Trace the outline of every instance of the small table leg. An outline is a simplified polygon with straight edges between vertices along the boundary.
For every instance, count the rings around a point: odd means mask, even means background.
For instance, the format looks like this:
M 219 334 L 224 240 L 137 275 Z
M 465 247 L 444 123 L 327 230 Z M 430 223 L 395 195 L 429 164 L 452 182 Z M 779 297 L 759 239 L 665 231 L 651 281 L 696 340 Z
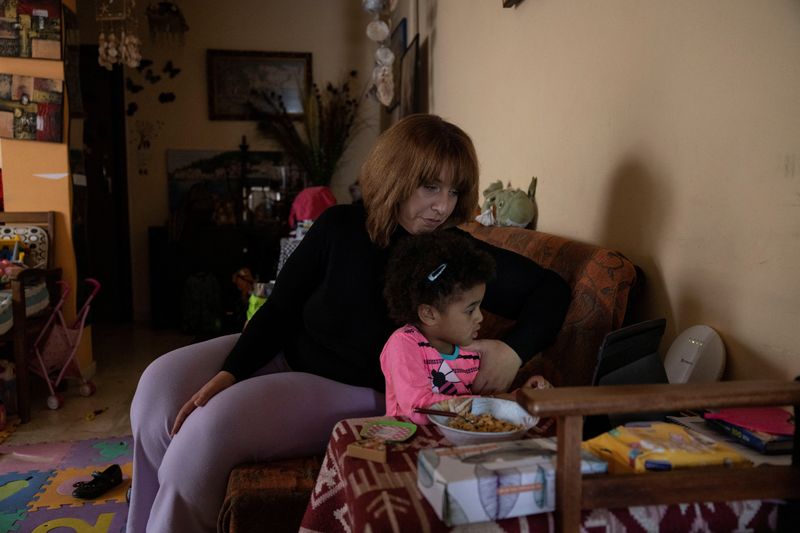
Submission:
M 579 531 L 581 515 L 582 481 L 580 466 L 580 446 L 582 439 L 583 418 L 579 416 L 558 417 L 557 424 L 558 453 L 556 477 L 556 508 L 559 530 L 565 533 Z

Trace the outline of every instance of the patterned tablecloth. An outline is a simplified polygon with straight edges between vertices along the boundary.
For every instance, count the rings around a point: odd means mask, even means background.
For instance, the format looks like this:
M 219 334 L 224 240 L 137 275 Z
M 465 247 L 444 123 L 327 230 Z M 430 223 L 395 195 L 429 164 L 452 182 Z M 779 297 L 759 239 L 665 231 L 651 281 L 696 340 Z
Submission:
M 450 443 L 432 426 L 420 426 L 409 442 L 390 446 L 387 464 L 346 457 L 347 445 L 356 440 L 365 421 L 375 419 L 350 419 L 339 422 L 334 428 L 323 463 L 302 522 L 301 532 L 421 532 L 458 531 L 465 532 L 484 531 L 514 533 L 555 531 L 555 519 L 552 513 L 507 519 L 495 523 L 473 524 L 450 529 L 437 518 L 432 508 L 417 489 L 417 453 L 421 448 L 446 446 Z M 778 504 L 774 502 L 743 501 L 738 502 L 648 506 L 609 510 L 601 509 L 583 511 L 582 530 L 589 532 L 700 531 L 775 531 Z

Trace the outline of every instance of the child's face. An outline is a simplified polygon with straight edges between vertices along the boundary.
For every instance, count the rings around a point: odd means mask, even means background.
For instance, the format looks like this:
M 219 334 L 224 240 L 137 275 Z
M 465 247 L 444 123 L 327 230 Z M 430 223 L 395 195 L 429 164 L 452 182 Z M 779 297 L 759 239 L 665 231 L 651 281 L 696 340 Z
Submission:
M 483 318 L 480 307 L 486 288 L 485 284 L 480 284 L 463 292 L 455 299 L 450 302 L 439 314 L 439 320 L 434 328 L 436 336 L 449 343 L 462 346 L 469 344 L 477 337 L 478 331 Z

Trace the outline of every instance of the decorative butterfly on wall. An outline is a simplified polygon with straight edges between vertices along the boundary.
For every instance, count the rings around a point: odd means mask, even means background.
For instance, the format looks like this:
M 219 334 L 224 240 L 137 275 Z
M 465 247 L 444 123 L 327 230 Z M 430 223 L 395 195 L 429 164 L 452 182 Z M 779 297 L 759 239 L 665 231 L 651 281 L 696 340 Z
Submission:
M 126 77 L 126 89 L 130 92 L 134 94 L 135 94 L 141 91 L 144 87 L 135 83 L 134 83 L 132 79 L 128 77 L 127 79 Z
M 168 74 L 171 79 L 178 75 L 182 69 L 174 67 L 172 60 L 168 60 L 162 70 L 163 73 Z
M 148 69 L 145 73 L 145 79 L 148 81 L 152 84 L 154 84 L 161 80 L 161 76 L 153 73 L 152 69 Z

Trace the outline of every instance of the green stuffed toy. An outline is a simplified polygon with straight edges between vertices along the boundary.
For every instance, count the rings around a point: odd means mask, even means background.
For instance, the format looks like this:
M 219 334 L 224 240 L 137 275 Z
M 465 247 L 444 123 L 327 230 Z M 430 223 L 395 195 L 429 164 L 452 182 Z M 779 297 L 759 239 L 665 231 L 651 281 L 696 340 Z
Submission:
M 533 176 L 527 194 L 519 189 L 512 189 L 510 185 L 505 188 L 500 180 L 491 184 L 483 193 L 485 199 L 481 209 L 481 214 L 476 217 L 477 221 L 486 226 L 503 226 L 526 227 L 530 225 L 531 229 L 535 228 L 537 212 L 535 201 L 535 193 L 537 178 Z

